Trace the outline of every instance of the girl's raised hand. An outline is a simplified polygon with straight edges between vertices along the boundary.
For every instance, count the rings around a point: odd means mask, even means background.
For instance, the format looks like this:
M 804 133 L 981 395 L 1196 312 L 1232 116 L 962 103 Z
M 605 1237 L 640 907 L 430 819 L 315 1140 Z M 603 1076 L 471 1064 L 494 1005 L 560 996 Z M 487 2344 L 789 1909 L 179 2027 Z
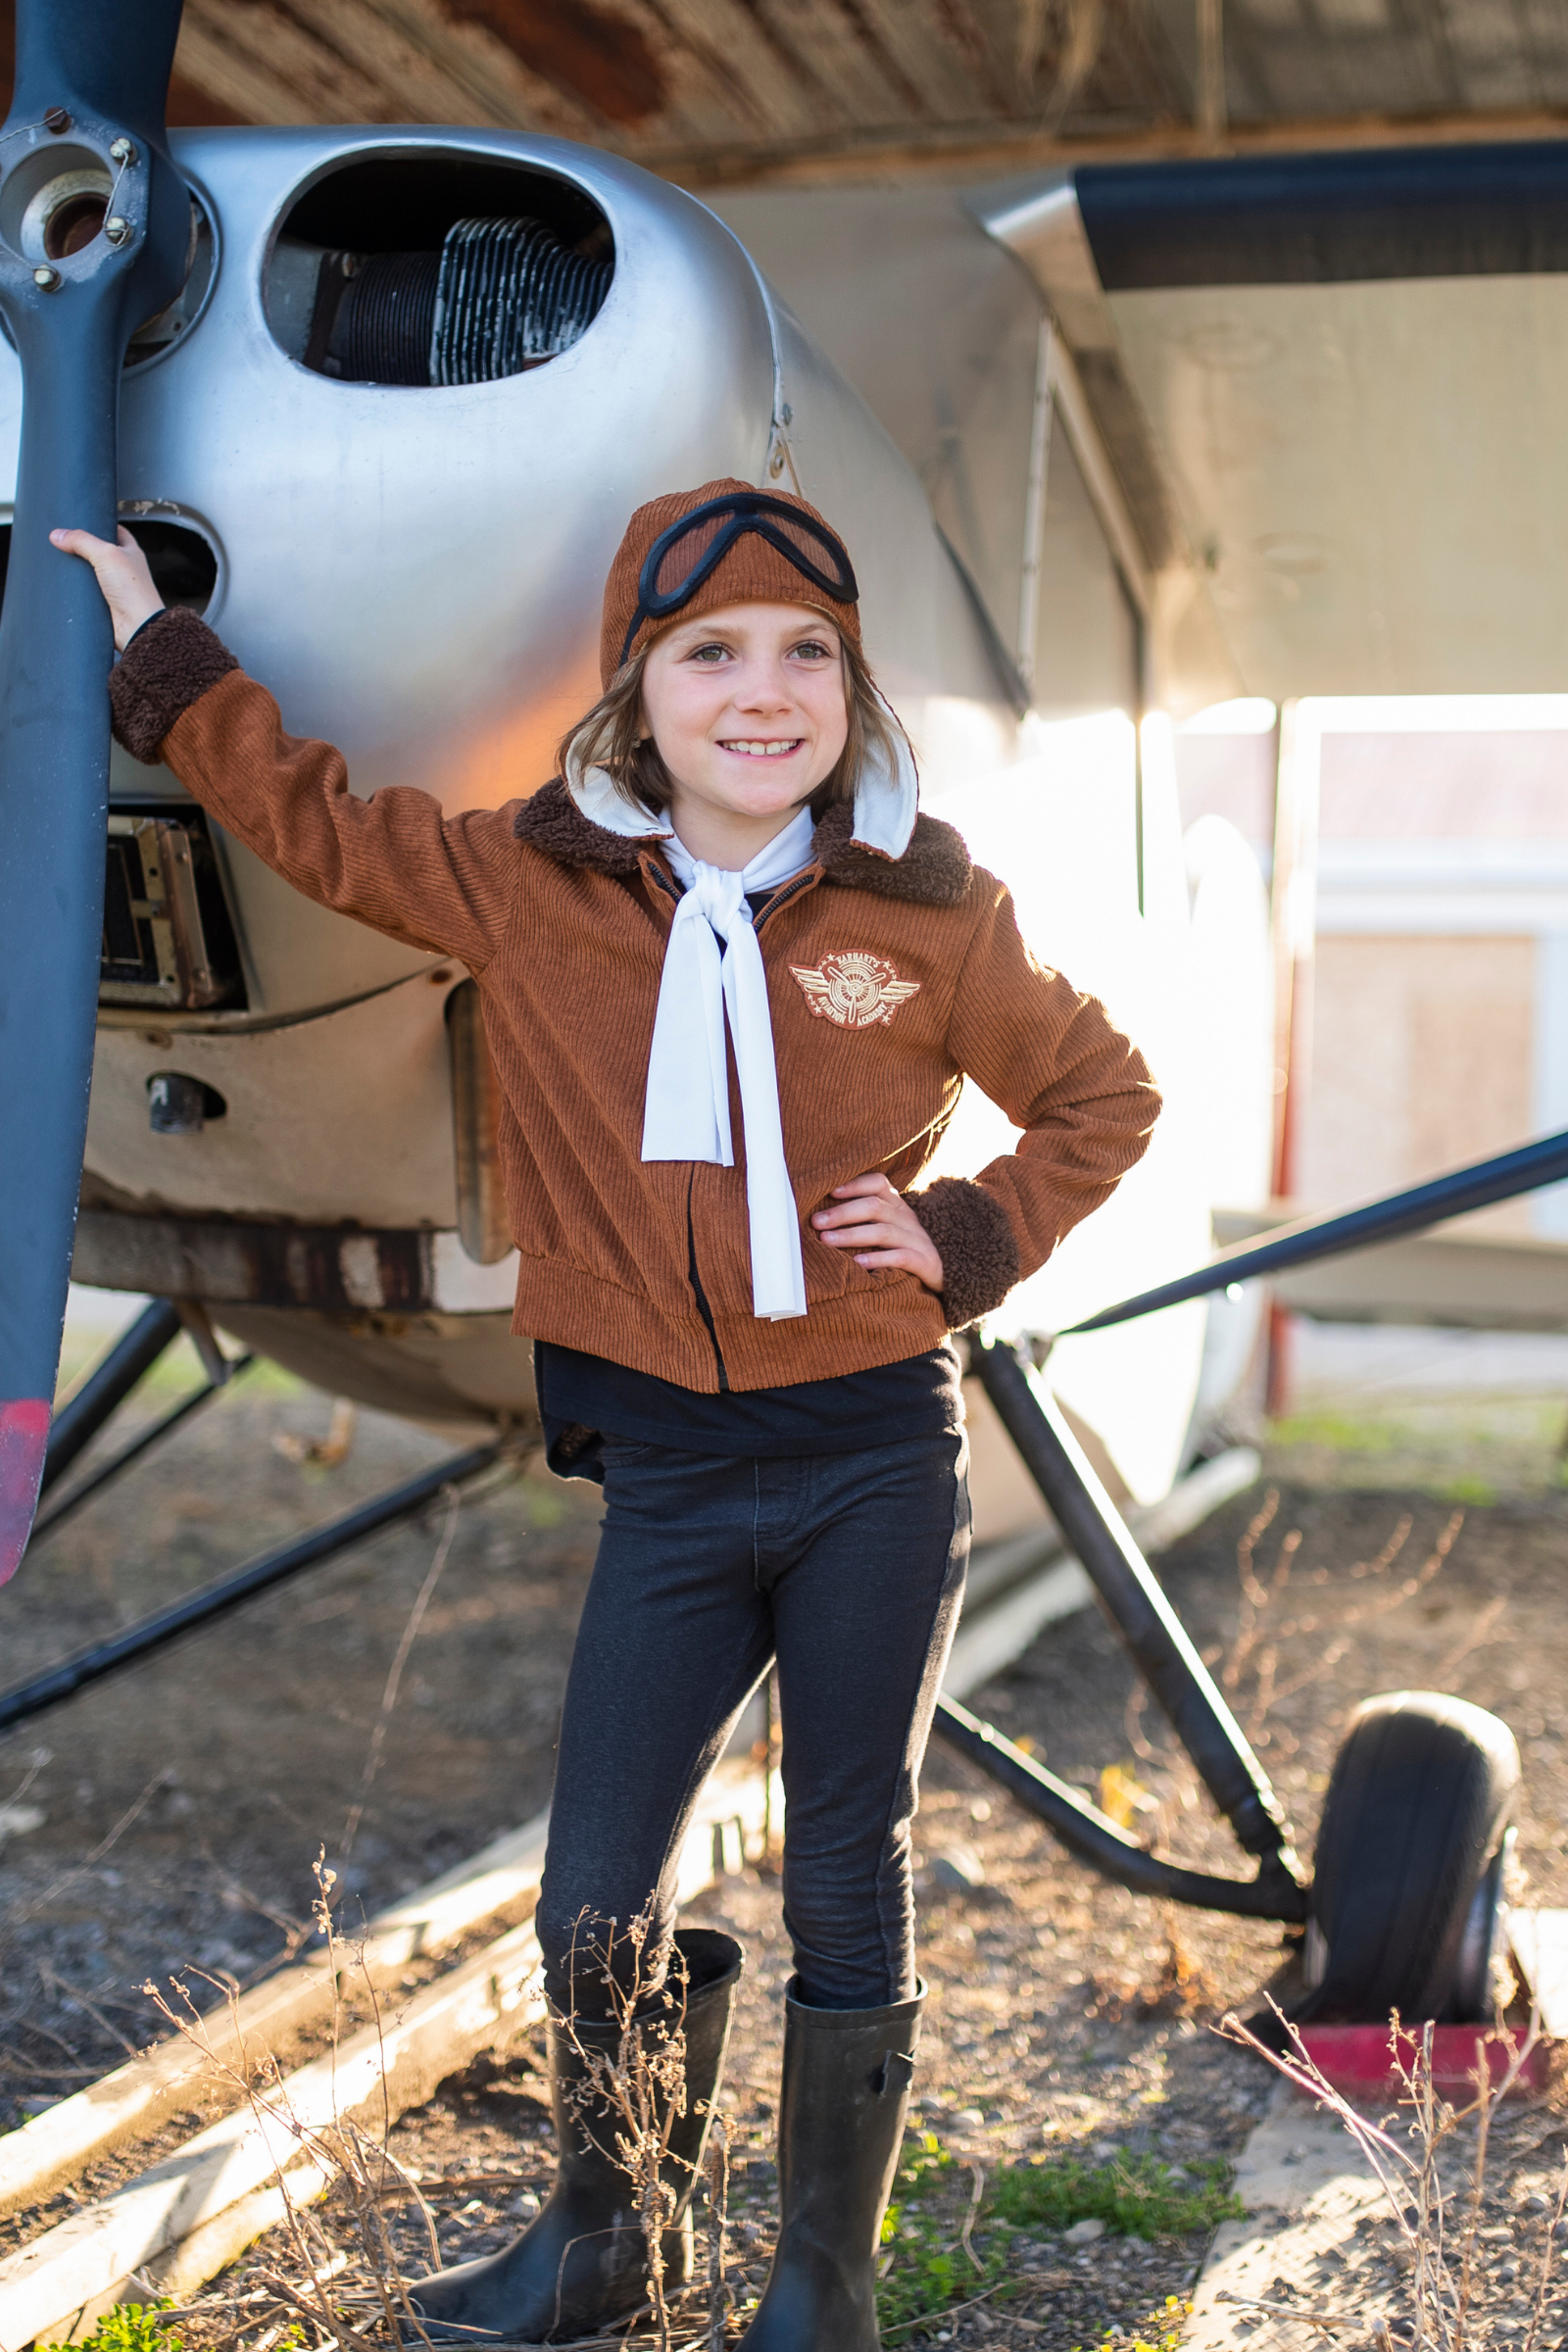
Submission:
M 79 529 L 55 529 L 50 533 L 51 543 L 63 552 L 81 558 L 91 565 L 111 612 L 117 649 L 122 651 L 137 628 L 164 609 L 164 601 L 155 587 L 145 554 L 123 526 L 119 527 L 117 545 Z
M 819 1239 L 829 1247 L 852 1250 L 860 1266 L 894 1268 L 911 1272 L 931 1291 L 941 1294 L 945 1283 L 943 1263 L 936 1247 L 909 1205 L 882 1174 L 865 1174 L 834 1189 L 834 1205 L 812 1212 L 811 1223 Z

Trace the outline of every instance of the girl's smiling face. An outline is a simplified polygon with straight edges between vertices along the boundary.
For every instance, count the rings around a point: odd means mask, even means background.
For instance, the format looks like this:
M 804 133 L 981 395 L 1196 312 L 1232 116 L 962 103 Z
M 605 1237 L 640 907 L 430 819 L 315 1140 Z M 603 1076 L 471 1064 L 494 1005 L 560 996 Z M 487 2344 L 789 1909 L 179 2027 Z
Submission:
M 745 864 L 828 777 L 844 751 L 848 733 L 847 680 L 839 634 L 829 618 L 802 606 L 745 603 L 724 607 L 669 628 L 655 641 L 648 654 L 642 682 L 643 715 L 672 785 L 669 819 L 691 854 L 724 865 Z

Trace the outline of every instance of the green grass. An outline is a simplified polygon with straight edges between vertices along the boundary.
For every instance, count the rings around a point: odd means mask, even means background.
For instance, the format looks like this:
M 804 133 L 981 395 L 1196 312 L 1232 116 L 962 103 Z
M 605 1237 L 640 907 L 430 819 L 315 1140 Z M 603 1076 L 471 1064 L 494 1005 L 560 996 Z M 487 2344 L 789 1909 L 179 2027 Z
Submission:
M 1313 1487 L 1420 1491 L 1440 1501 L 1483 1507 L 1510 1495 L 1550 1494 L 1568 1486 L 1562 1399 L 1548 1395 L 1390 1397 L 1355 1408 L 1308 1405 L 1271 1424 L 1265 1446 L 1265 1476 Z
M 100 2316 L 90 2334 L 70 2352 L 181 2352 L 181 2339 L 163 2327 L 161 2315 L 174 2307 L 167 2297 L 154 2305 L 117 2304 Z M 64 2346 L 39 2346 L 36 2352 L 68 2352 Z
M 164 2325 L 163 2315 L 175 2307 L 168 2297 L 151 2304 L 121 2303 L 101 2314 L 89 2335 L 74 2346 L 38 2345 L 34 2352 L 182 2352 L 182 2338 Z M 290 2326 L 274 2340 L 272 2352 L 304 2352 L 304 2335 L 298 2326 Z
M 1492 1482 L 1473 1473 L 1463 1473 L 1440 1484 L 1436 1491 L 1439 1498 L 1474 1506 L 1490 1506 L 1497 1501 L 1497 1490 Z
M 1015 2251 L 1020 2240 L 1065 2230 L 1085 2219 L 1101 2220 L 1110 2233 L 1154 2238 L 1205 2233 L 1243 2210 L 1230 2190 L 1230 2169 L 1222 2162 L 1207 2163 L 1177 2179 L 1157 2157 L 1128 2154 L 1100 2165 L 1055 2155 L 999 2169 L 988 2177 L 970 2238 L 974 2262 L 961 2241 L 972 2198 L 972 2175 L 928 2131 L 907 2142 L 882 2234 L 894 2259 L 878 2289 L 878 2313 L 883 2329 L 913 2333 L 917 2326 L 990 2288 L 989 2304 L 1002 2305 L 1010 2292 L 1022 2291 L 1021 2271 L 1039 2267 L 1039 2257 L 1022 2258 Z M 1151 2352 L 1175 2343 L 1182 2312 L 1173 2300 L 1165 2313 L 1151 2317 Z
M 1230 2191 L 1230 2168 L 1220 2160 L 1190 2169 L 1189 2178 L 1172 2180 L 1169 2167 L 1152 2156 L 1130 2155 L 1093 2166 L 1071 2159 L 1050 2160 L 1001 2170 L 992 2183 L 989 2204 L 1001 2221 L 1027 2228 L 1061 2230 L 1084 2219 L 1101 2219 L 1111 2233 L 1151 2238 L 1210 2230 L 1222 2219 L 1239 2218 L 1244 2210 Z
M 1310 1412 L 1287 1416 L 1271 1424 L 1270 1442 L 1285 1447 L 1304 1446 L 1325 1447 L 1338 1452 L 1379 1452 L 1391 1450 L 1396 1442 L 1394 1430 L 1388 1423 L 1373 1419 L 1353 1420 L 1344 1413 Z
M 1191 2314 L 1194 2305 L 1176 2296 L 1165 2297 L 1160 2309 L 1148 2314 L 1131 2342 L 1108 2337 L 1094 2352 L 1179 2352 L 1184 2320 Z M 1074 2346 L 1071 2352 L 1086 2352 L 1086 2347 Z
M 191 1340 L 181 1335 L 144 1376 L 134 1392 L 136 1409 L 160 1411 L 204 1383 L 206 1374 Z M 110 1343 L 102 1333 L 68 1335 L 62 1356 L 57 1394 L 57 1405 L 78 1385 L 107 1353 Z M 262 1358 L 244 1375 L 247 1395 L 296 1396 L 308 1394 L 307 1384 L 270 1359 Z M 237 1352 L 234 1341 L 225 1341 L 225 1351 L 232 1356 Z

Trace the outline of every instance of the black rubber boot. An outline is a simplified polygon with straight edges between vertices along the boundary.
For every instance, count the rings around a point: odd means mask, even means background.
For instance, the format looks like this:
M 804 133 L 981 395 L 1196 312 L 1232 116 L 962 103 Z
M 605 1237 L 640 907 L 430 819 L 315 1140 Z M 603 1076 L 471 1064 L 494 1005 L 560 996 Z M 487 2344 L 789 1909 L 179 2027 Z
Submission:
M 788 1996 L 779 2134 L 780 2230 L 768 2282 L 757 2313 L 740 2342 L 747 2352 L 875 2352 L 880 2342 L 875 2311 L 875 2267 L 882 2222 L 899 2158 L 925 1996 L 923 1986 L 913 1999 L 881 2010 L 846 2012 L 812 2009 Z
M 617 2120 L 597 2101 L 585 2112 L 570 2093 L 588 2075 L 583 2059 L 553 2014 L 546 2026 L 559 2163 L 556 2185 L 539 2215 L 514 2243 L 495 2254 L 433 2274 L 411 2287 L 411 2299 L 433 2343 L 563 2343 L 593 2334 L 635 2312 L 646 2299 L 646 2247 L 631 2181 L 605 2150 L 614 2147 Z M 689 2282 L 694 2265 L 689 2208 L 720 2079 L 744 1952 L 734 1938 L 710 1930 L 687 1930 L 674 1937 L 686 1965 L 686 2112 L 672 2127 L 665 2177 L 677 2203 L 664 2244 L 666 2294 Z M 586 2051 L 615 2052 L 619 2026 L 578 2021 L 575 2034 Z M 644 2030 L 658 2032 L 657 2015 Z

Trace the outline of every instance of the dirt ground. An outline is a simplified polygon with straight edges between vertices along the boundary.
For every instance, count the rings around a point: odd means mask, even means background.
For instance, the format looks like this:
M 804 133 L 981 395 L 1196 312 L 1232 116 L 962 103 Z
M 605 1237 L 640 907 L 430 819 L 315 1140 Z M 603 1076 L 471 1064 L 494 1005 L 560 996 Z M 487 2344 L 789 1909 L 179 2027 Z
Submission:
M 595 1542 L 596 1494 L 537 1473 L 465 1500 L 367 1793 L 365 1768 L 391 1662 L 446 1527 L 441 1508 L 0 1739 L 0 2124 L 20 2122 L 150 2036 L 141 1980 L 192 1960 L 248 1982 L 299 1942 L 321 1843 L 368 1914 L 546 1802 L 559 1693 Z M 1286 1958 L 1277 1929 L 1153 1906 L 1093 1879 L 970 1766 L 933 1750 L 918 1830 L 922 1962 L 932 1985 L 909 2150 L 885 2282 L 888 2341 L 1060 2347 L 1164 2339 L 1175 2328 L 1224 2197 L 1221 2176 L 1270 2097 L 1273 2076 L 1210 2031 L 1227 2006 L 1248 2006 Z M 1568 1597 L 1561 1575 L 1568 1510 L 1556 1453 L 1563 1404 L 1533 1398 L 1310 1399 L 1271 1435 L 1265 1476 L 1160 1563 L 1183 1619 L 1221 1671 L 1308 1853 L 1327 1773 L 1349 1711 L 1365 1694 L 1402 1687 L 1448 1689 L 1506 1717 L 1525 1755 L 1518 1861 L 1531 1902 L 1568 1903 Z M 325 1437 L 329 1403 L 266 1370 L 252 1375 L 30 1557 L 5 1601 L 7 1684 L 440 1455 L 444 1441 L 364 1413 L 348 1459 L 330 1470 L 286 1459 L 273 1441 Z M 1066 1777 L 1124 1808 L 1180 1859 L 1231 1870 L 1237 1862 L 1096 1613 L 1057 1624 L 972 1704 Z M 528 2049 L 477 2068 L 397 2128 L 393 2146 L 425 2179 L 447 2260 L 500 2242 L 549 2177 L 549 2129 Z M 734 1929 L 751 1952 L 731 2073 L 737 2292 L 757 2293 L 768 2246 L 780 1990 L 788 1971 L 774 1878 L 754 1870 L 700 1898 L 693 1916 Z M 1494 2344 L 1524 2342 L 1509 2314 L 1530 2264 L 1515 2238 L 1552 2190 L 1561 2137 L 1556 2097 L 1508 2128 L 1491 2248 Z M 1067 2164 L 1085 2209 L 1113 2180 L 1142 2182 L 1149 2222 L 1072 2238 L 1011 2184 Z M 499 2173 L 505 2186 L 444 2197 L 439 2182 Z M 1541 2345 L 1563 2341 L 1568 2310 L 1559 2307 Z M 344 1862 L 344 1823 L 363 1802 L 363 1821 Z M 1380 2238 L 1366 2258 L 1398 2278 Z
M 445 1529 L 445 1506 L 247 1604 L 240 1612 L 0 1738 L 0 2124 L 13 2123 L 148 2038 L 148 2005 L 134 1987 L 190 1960 L 249 1982 L 307 1934 L 314 1858 L 323 1844 L 366 1917 L 547 1804 L 561 1691 L 596 1540 L 597 1498 L 586 1489 L 536 1476 L 467 1491 L 403 1683 L 368 1799 L 362 1785 L 391 1663 Z M 454 1442 L 366 1411 L 347 1458 L 332 1470 L 285 1458 L 276 1440 L 325 1441 L 330 1401 L 264 1366 L 245 1376 L 108 1494 L 30 1549 L 4 1600 L 4 1679 L 8 1686 L 452 1453 Z M 200 1378 L 192 1359 L 149 1385 L 155 1409 Z M 346 1855 L 344 1828 L 362 1800 L 364 1817 Z

